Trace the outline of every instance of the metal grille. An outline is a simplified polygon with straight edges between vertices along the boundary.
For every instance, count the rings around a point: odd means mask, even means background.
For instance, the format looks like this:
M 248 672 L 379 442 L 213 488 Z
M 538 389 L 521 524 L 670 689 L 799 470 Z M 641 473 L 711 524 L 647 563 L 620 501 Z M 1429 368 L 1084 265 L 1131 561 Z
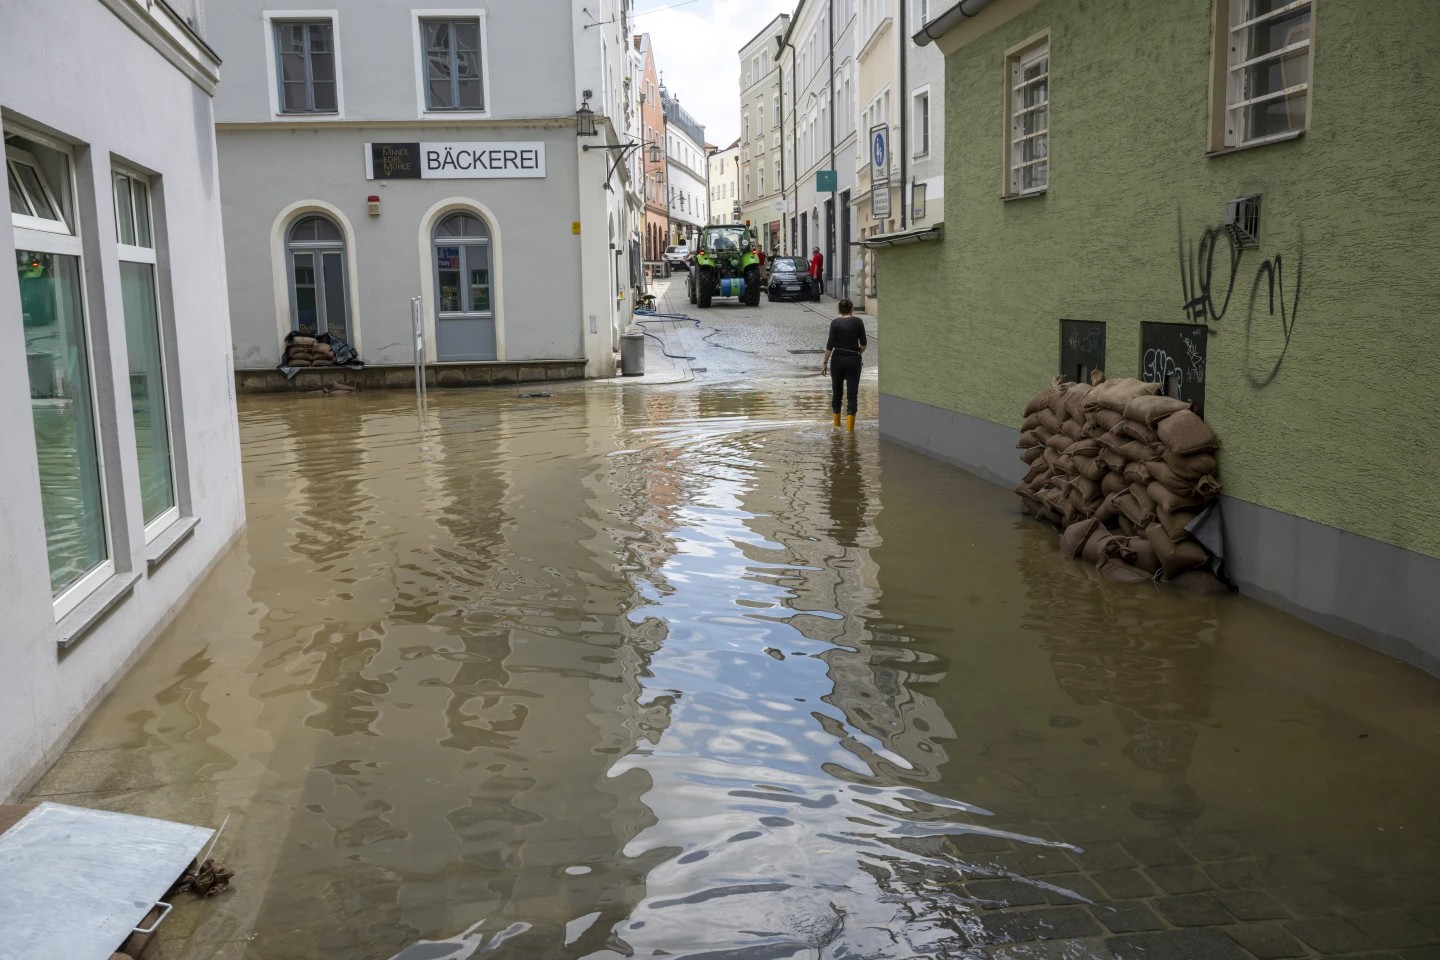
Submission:
M 1233 232 L 1240 248 L 1257 248 L 1259 244 L 1260 214 L 1260 194 L 1243 196 L 1227 203 L 1226 222 Z

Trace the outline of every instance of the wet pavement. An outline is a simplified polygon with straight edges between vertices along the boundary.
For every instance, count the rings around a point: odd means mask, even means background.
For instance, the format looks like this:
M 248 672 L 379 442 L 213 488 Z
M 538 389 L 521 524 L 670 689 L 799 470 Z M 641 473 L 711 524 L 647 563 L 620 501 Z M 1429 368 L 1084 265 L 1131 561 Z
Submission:
M 222 897 L 182 903 L 163 927 L 168 960 L 443 960 L 447 958 L 1082 958 L 1235 960 L 1341 955 L 1436 960 L 1440 947 L 1440 681 L 1244 598 L 1197 598 L 1150 586 L 1103 583 L 1057 552 L 1054 533 L 1020 517 L 1010 492 L 877 439 L 872 373 L 856 435 L 831 430 L 812 355 L 790 354 L 789 338 L 810 343 L 811 319 L 763 307 L 706 322 L 686 383 L 573 385 L 433 392 L 423 431 L 405 393 L 242 400 L 249 527 L 159 640 L 96 712 L 32 796 L 225 827 L 218 849 L 237 877 Z

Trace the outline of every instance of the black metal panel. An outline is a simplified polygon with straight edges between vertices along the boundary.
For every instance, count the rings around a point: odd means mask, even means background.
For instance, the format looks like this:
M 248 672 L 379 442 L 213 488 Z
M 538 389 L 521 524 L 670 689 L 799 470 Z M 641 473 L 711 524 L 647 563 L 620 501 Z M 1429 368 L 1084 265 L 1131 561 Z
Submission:
M 1162 393 L 1193 403 L 1200 414 L 1204 414 L 1206 360 L 1208 329 L 1203 325 L 1143 322 L 1141 332 L 1141 350 L 1140 379 L 1164 384 Z
M 1061 319 L 1060 324 L 1060 360 L 1059 373 L 1067 379 L 1078 383 L 1089 382 L 1091 371 L 1105 369 L 1106 337 L 1104 322 Z

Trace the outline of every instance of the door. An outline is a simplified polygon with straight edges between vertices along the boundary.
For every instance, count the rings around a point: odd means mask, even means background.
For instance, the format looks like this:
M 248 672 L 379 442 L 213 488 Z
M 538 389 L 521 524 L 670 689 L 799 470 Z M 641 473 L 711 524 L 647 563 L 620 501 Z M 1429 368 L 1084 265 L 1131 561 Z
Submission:
M 437 229 L 433 252 L 436 291 L 436 354 L 439 361 L 474 361 L 498 359 L 495 319 L 491 245 L 484 225 L 472 215 L 458 214 L 446 219 Z
M 853 254 L 850 249 L 851 241 L 850 206 L 850 193 L 847 191 L 841 194 L 840 205 L 840 239 L 838 253 L 840 265 L 840 284 L 841 296 L 849 297 L 849 288 L 848 283 L 851 273 L 851 262 Z

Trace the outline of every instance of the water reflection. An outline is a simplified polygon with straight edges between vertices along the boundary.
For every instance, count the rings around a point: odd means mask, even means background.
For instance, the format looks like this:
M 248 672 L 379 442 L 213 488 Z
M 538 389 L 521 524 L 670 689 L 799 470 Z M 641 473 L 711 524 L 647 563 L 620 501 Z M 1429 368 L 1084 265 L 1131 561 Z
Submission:
M 1244 600 L 1194 601 L 1140 587 L 1095 583 L 1055 550 L 1053 533 L 1015 520 L 1009 493 L 863 435 L 836 435 L 800 384 L 635 388 L 592 384 L 528 400 L 500 391 L 434 393 L 422 437 L 407 395 L 260 399 L 243 405 L 249 521 L 245 538 L 86 727 L 36 795 L 205 823 L 232 815 L 224 853 L 239 874 L 231 895 L 178 907 L 166 933 L 169 957 L 255 960 L 684 957 L 954 957 L 1000 942 L 1077 937 L 1076 958 L 1098 950 L 1114 872 L 1159 884 L 1143 844 L 1206 841 L 1231 864 L 1223 874 L 1188 846 L 1162 849 L 1198 875 L 1248 883 L 1280 871 L 1272 856 L 1373 860 L 1418 894 L 1440 866 L 1431 797 L 1440 786 L 1435 683 Z

